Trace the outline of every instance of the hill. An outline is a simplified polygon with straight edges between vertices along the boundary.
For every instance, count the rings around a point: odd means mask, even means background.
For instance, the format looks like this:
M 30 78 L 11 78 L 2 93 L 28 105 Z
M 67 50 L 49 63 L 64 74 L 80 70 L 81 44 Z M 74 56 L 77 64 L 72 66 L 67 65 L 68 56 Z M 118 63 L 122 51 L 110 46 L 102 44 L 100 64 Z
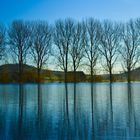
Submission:
M 0 81 L 1 83 L 18 82 L 19 72 L 19 65 L 17 64 L 7 64 L 0 66 Z M 42 82 L 49 81 L 64 81 L 64 72 L 60 71 L 55 71 L 43 69 L 41 72 L 41 80 Z M 37 68 L 33 66 L 27 65 L 24 64 L 23 66 L 24 72 L 22 76 L 23 82 L 37 82 Z M 77 71 L 76 73 L 76 77 L 77 81 L 86 81 L 86 75 L 81 71 Z M 68 79 L 68 82 L 73 82 L 74 80 L 74 75 L 72 71 L 69 71 L 67 75 Z
M 113 81 L 127 81 L 127 72 L 123 72 L 119 74 L 113 74 Z M 140 67 L 137 68 L 131 71 L 131 81 L 140 81 Z M 101 75 L 98 75 L 101 77 L 102 81 L 109 81 L 109 74 L 105 74 Z
M 19 67 L 18 64 L 5 64 L 0 66 L 0 82 L 3 83 L 14 83 L 18 82 L 19 77 L 19 73 L 18 71 Z M 63 71 L 55 71 L 44 69 L 41 72 L 41 80 L 42 82 L 46 82 L 51 81 L 51 82 L 56 81 L 64 81 L 64 79 L 65 75 Z M 23 64 L 24 72 L 22 76 L 23 82 L 37 82 L 37 68 L 33 66 Z M 81 82 L 90 81 L 90 75 L 86 75 L 83 71 L 78 71 L 77 70 L 76 75 L 77 82 Z M 139 67 L 135 69 L 131 72 L 131 80 L 134 81 L 140 81 L 140 67 Z M 109 81 L 109 74 L 103 74 L 101 75 L 95 75 L 94 77 L 94 81 L 99 82 Z M 125 71 L 124 73 L 118 74 L 114 74 L 113 77 L 114 81 L 126 81 L 127 79 L 127 74 Z M 67 74 L 68 82 L 74 82 L 74 73 L 73 71 L 69 71 Z

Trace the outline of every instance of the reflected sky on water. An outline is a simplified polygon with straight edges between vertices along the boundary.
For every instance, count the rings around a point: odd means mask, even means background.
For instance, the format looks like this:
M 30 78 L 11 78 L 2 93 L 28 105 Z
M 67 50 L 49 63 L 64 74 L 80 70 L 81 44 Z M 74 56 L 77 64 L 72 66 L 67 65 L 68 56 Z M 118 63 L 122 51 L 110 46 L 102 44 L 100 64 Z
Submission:
M 46 84 L 28 84 L 20 85 L 16 84 L 0 85 L 0 139 L 7 140 L 14 140 L 18 139 L 33 140 L 81 140 L 122 140 L 131 139 L 135 140 L 140 139 L 140 119 L 139 121 L 140 113 L 140 83 L 133 83 L 129 84 L 125 83 L 115 83 L 111 84 L 107 83 L 70 83 L 66 84 L 62 83 L 50 83 Z

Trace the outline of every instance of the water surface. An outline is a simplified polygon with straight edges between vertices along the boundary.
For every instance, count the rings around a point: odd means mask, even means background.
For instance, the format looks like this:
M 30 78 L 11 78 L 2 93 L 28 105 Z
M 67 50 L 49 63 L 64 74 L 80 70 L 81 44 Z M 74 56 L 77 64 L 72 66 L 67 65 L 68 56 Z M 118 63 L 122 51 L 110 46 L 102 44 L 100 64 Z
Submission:
M 125 139 L 134 140 L 140 140 L 140 92 L 140 83 L 133 83 L 129 84 L 125 83 L 114 83 L 111 85 L 108 83 L 76 83 L 78 84 L 70 83 L 66 84 L 62 83 L 48 83 L 39 85 L 35 84 L 26 84 L 22 85 L 14 84 L 0 85 L 0 139 L 5 140 L 23 140 L 21 139 L 30 140 L 87 140 L 127 140 Z

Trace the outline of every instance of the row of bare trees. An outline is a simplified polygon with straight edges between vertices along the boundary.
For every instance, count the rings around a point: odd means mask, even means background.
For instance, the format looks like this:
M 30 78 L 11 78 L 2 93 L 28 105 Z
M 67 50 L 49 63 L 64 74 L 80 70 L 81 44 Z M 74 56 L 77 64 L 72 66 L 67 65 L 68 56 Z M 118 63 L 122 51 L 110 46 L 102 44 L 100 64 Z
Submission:
M 14 57 L 19 65 L 19 81 L 22 82 L 22 78 L 24 65 L 25 64 L 27 60 L 31 62 L 29 59 L 30 59 L 30 55 L 32 59 L 37 68 L 38 82 L 40 82 L 40 78 L 41 70 L 44 65 L 47 61 L 50 54 L 51 46 L 51 29 L 47 22 L 40 21 L 34 22 L 15 21 L 11 24 L 11 25 L 8 31 L 8 44 L 10 47 L 10 51 L 11 53 Z
M 101 22 L 95 19 L 91 18 L 80 22 L 74 21 L 73 19 L 57 20 L 54 25 L 50 25 L 44 21 L 27 21 L 17 20 L 12 22 L 10 26 L 6 29 L 1 23 L 0 28 L 0 60 L 4 54 L 5 50 L 7 50 L 10 59 L 13 57 L 19 65 L 19 81 L 22 81 L 23 69 L 26 62 L 30 63 L 34 62 L 37 68 L 38 81 L 40 81 L 41 68 L 47 63 L 50 56 L 55 56 L 50 58 L 57 60 L 57 65 L 64 71 L 65 75 L 65 81 L 67 81 L 67 73 L 71 65 L 74 72 L 76 82 L 76 72 L 80 65 L 86 63 L 86 64 L 90 70 L 91 78 L 91 82 L 94 78 L 95 67 L 100 63 L 103 67 L 109 74 L 110 82 L 114 81 L 112 76 L 115 63 L 117 62 L 118 58 L 122 58 L 120 62 L 122 66 L 123 70 L 127 72 L 129 83 L 131 79 L 131 72 L 136 66 L 139 61 L 140 55 L 139 51 L 140 39 L 140 19 L 131 20 L 126 23 L 120 23 L 112 22 L 108 20 Z

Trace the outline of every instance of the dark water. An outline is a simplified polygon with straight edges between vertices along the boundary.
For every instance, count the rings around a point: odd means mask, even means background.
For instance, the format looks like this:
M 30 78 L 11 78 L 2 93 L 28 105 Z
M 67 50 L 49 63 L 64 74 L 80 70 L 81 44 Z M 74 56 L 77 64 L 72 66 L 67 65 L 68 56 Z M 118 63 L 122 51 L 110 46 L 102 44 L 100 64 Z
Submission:
M 124 83 L 114 83 L 111 85 L 108 83 L 98 83 L 94 84 L 86 83 L 80 83 L 76 84 L 72 83 L 68 84 L 58 83 L 50 83 L 48 84 L 44 84 L 38 85 L 34 84 L 16 85 L 0 85 L 0 140 L 23 140 L 21 139 L 30 140 L 96 140 L 140 140 L 140 83 L 134 83 L 130 84 Z

